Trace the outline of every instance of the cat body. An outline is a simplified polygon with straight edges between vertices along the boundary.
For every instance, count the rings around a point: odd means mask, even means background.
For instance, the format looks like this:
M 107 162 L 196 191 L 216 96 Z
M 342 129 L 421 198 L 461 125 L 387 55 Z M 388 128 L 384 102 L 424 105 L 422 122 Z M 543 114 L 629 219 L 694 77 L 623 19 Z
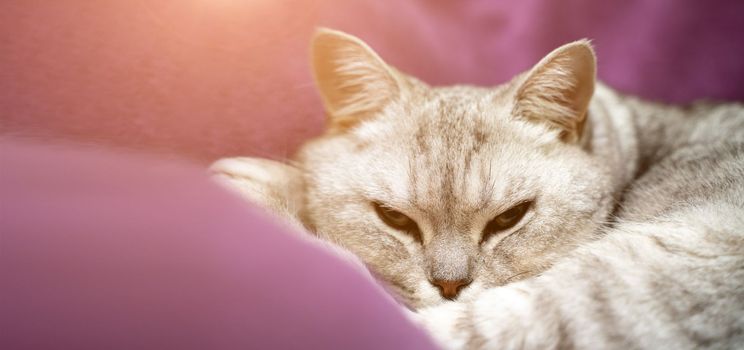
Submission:
M 488 88 L 466 86 L 432 87 L 387 65 L 362 41 L 340 32 L 320 30 L 313 41 L 313 70 L 330 119 L 327 133 L 305 144 L 289 164 L 251 158 L 231 158 L 218 161 L 212 168 L 217 177 L 246 196 L 320 237 L 353 253 L 406 305 L 419 310 L 417 318 L 447 348 L 656 347 L 731 347 L 744 342 L 744 151 L 744 108 L 740 105 L 698 105 L 686 108 L 654 104 L 620 94 L 595 81 L 594 54 L 587 41 L 578 41 L 555 50 L 529 71 L 500 86 Z
M 431 307 L 420 311 L 419 319 L 446 348 L 486 349 L 604 348 L 691 349 L 705 348 L 728 349 L 744 347 L 744 126 L 741 105 L 698 105 L 688 109 L 648 104 L 636 99 L 621 98 L 611 111 L 632 116 L 636 129 L 626 157 L 634 179 L 623 193 L 613 223 L 602 230 L 600 238 L 579 248 L 535 278 L 487 290 L 466 301 Z

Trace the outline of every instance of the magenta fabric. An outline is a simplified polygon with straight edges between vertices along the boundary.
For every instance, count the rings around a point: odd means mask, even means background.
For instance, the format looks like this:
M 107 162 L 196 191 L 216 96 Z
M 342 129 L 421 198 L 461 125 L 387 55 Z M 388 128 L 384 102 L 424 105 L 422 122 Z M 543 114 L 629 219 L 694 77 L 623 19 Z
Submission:
M 207 181 L 204 170 L 178 162 L 58 146 L 19 144 L 0 140 L 0 345 L 2 349 L 431 349 L 431 342 L 401 315 L 399 307 L 375 285 L 344 263 L 291 236 L 242 201 Z
M 543 55 L 562 43 L 584 37 L 592 38 L 599 54 L 599 77 L 623 91 L 665 101 L 684 102 L 700 98 L 744 100 L 744 40 L 740 39 L 744 29 L 744 2 L 736 0 L 703 1 L 691 0 L 600 1 L 592 0 L 521 0 L 517 1 L 467 0 L 185 0 L 112 0 L 104 1 L 70 0 L 43 1 L 7 0 L 0 2 L 0 129 L 5 134 L 71 138 L 86 142 L 179 154 L 205 163 L 227 155 L 257 155 L 283 159 L 301 143 L 322 130 L 324 117 L 319 99 L 311 81 L 306 48 L 313 28 L 320 25 L 342 29 L 365 39 L 391 63 L 433 84 L 472 83 L 487 85 L 499 83 L 533 64 Z

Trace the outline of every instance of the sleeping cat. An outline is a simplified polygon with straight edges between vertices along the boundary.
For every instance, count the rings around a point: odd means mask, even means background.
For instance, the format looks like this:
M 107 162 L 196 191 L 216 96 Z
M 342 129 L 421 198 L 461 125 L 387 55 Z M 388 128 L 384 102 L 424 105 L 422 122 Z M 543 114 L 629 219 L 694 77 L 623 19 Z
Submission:
M 432 87 L 391 67 L 359 39 L 333 30 L 318 30 L 312 43 L 313 72 L 328 114 L 328 128 L 326 134 L 305 144 L 290 164 L 252 158 L 227 158 L 212 165 L 216 176 L 251 199 L 313 233 L 354 253 L 403 303 L 418 311 L 417 318 L 447 348 L 539 348 L 702 347 L 725 348 L 744 345 L 744 107 L 740 105 L 697 105 L 687 108 L 654 104 L 620 94 L 595 81 L 595 56 L 588 41 L 579 41 L 557 48 L 528 71 L 501 86 L 485 88 L 468 86 Z

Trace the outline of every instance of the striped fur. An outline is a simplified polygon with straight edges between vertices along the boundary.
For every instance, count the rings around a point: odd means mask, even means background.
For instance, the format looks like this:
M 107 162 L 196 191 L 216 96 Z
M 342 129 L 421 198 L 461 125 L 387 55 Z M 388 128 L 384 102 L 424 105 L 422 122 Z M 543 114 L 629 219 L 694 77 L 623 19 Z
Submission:
M 418 311 L 416 317 L 446 348 L 730 348 L 744 345 L 744 107 L 737 104 L 700 104 L 686 108 L 656 104 L 621 95 L 594 80 L 594 53 L 586 40 L 569 44 L 554 51 L 529 71 L 500 86 L 485 88 L 467 86 L 433 87 L 390 68 L 358 38 L 323 29 L 316 35 L 314 49 L 315 75 L 329 115 L 328 133 L 305 144 L 289 165 L 250 158 L 223 159 L 212 166 L 217 176 L 261 204 L 298 223 L 318 237 L 350 251 L 405 304 Z M 534 203 L 516 227 L 484 237 L 484 227 L 493 217 L 526 200 Z M 386 225 L 374 211 L 377 202 L 413 218 L 420 230 L 420 238 Z M 468 280 L 454 302 L 445 300 L 433 280 Z

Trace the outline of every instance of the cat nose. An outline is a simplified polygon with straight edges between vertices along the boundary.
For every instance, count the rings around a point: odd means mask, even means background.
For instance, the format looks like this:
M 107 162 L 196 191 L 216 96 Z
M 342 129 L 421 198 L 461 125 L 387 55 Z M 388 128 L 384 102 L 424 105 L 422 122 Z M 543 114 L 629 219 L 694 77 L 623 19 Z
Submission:
M 456 298 L 460 291 L 462 289 L 468 285 L 470 281 L 464 279 L 458 280 L 439 280 L 435 279 L 435 280 L 430 281 L 434 286 L 438 287 L 442 296 L 447 299 L 452 300 Z

